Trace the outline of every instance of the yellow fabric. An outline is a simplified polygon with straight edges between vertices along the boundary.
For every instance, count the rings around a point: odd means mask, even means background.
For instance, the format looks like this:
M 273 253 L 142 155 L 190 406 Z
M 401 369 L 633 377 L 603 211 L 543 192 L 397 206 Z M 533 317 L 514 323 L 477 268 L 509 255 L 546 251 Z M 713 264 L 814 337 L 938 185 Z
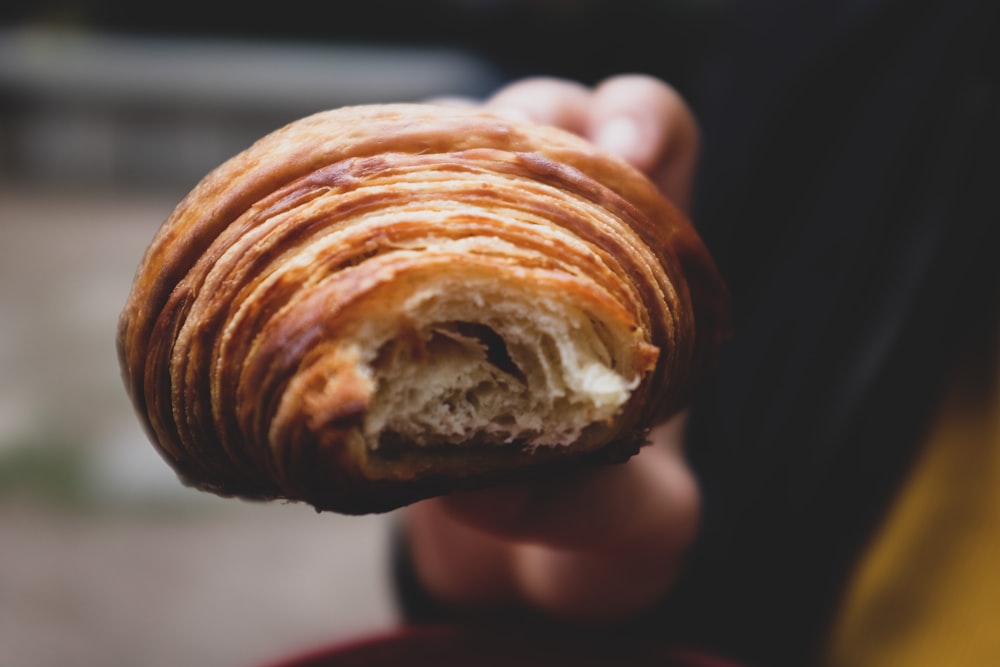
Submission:
M 832 633 L 828 653 L 828 667 L 1000 667 L 1000 371 L 992 350 L 980 351 L 969 356 L 938 417 L 922 454 L 885 522 L 851 582 Z

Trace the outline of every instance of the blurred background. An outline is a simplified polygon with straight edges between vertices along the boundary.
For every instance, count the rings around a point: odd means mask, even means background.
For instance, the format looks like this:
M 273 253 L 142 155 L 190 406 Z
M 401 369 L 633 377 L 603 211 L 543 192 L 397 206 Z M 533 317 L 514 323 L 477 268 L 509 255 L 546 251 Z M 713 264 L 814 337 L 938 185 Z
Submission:
M 224 500 L 184 488 L 146 440 L 122 389 L 114 347 L 115 326 L 139 258 L 156 229 L 180 198 L 210 169 L 278 126 L 309 113 L 346 104 L 419 100 L 442 95 L 482 96 L 511 79 L 538 74 L 570 77 L 588 84 L 615 72 L 645 72 L 670 80 L 697 108 L 703 69 L 724 12 L 721 0 L 372 0 L 319 6 L 293 2 L 259 8 L 202 1 L 161 3 L 89 2 L 6 2 L 0 12 L 0 665 L 7 667 L 172 666 L 251 667 L 310 648 L 392 628 L 397 622 L 386 561 L 393 515 L 354 517 L 315 513 L 305 506 Z

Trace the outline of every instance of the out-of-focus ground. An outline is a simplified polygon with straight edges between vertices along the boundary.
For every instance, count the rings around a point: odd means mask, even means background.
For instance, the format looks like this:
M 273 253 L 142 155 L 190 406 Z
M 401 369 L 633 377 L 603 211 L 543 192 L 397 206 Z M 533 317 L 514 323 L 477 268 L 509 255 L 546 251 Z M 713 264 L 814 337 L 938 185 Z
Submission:
M 316 513 L 304 505 L 247 503 L 217 498 L 182 487 L 146 440 L 121 387 L 113 345 L 115 323 L 139 255 L 171 203 L 162 197 L 131 197 L 0 189 L 0 314 L 0 665 L 15 667 L 168 665 L 251 666 L 301 649 L 389 627 L 396 620 L 385 567 L 391 516 L 351 517 Z
M 208 169 L 279 124 L 313 111 L 342 104 L 478 92 L 475 87 L 493 85 L 481 64 L 455 53 L 371 48 L 357 49 L 120 39 L 82 34 L 0 30 L 0 291 L 0 665 L 7 667 L 175 667 L 252 667 L 315 647 L 389 629 L 397 622 L 387 562 L 392 514 L 356 517 L 316 513 L 306 505 L 253 503 L 218 498 L 183 487 L 146 439 L 123 390 L 114 346 L 117 321 L 143 250 L 171 209 Z

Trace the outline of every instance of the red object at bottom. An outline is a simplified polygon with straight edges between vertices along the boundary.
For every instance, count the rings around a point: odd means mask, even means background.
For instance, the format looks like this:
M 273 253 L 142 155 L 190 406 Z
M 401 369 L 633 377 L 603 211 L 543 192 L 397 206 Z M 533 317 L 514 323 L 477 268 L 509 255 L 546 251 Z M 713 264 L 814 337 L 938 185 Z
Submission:
M 508 628 L 448 626 L 420 626 L 405 628 L 317 649 L 266 667 L 587 667 L 741 667 L 738 663 L 695 650 L 649 642 L 580 633 L 538 632 L 522 628 Z

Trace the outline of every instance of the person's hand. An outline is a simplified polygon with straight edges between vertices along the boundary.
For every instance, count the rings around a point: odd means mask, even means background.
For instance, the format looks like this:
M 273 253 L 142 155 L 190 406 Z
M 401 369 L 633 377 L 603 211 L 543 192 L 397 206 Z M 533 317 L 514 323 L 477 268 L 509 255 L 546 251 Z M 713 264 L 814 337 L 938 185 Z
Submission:
M 683 415 L 652 431 L 649 445 L 625 463 L 525 483 L 454 494 L 417 503 L 403 510 L 405 531 L 415 572 L 431 595 L 459 607 L 480 609 L 522 604 L 564 619 L 607 622 L 623 621 L 649 607 L 667 593 L 696 534 L 699 515 L 699 490 L 683 456 Z M 649 174 L 668 197 L 684 211 L 689 205 L 698 145 L 697 123 L 683 100 L 667 84 L 646 76 L 624 75 L 608 79 L 592 89 L 570 81 L 538 78 L 514 83 L 496 92 L 484 105 L 500 113 L 566 128 L 617 154 Z
M 624 158 L 649 175 L 669 198 L 684 211 L 688 212 L 693 188 L 693 178 L 699 147 L 698 125 L 687 104 L 675 90 L 656 78 L 643 75 L 619 75 L 605 80 L 592 88 L 564 79 L 535 78 L 518 81 L 499 90 L 486 101 L 485 106 L 501 113 L 567 129 Z

